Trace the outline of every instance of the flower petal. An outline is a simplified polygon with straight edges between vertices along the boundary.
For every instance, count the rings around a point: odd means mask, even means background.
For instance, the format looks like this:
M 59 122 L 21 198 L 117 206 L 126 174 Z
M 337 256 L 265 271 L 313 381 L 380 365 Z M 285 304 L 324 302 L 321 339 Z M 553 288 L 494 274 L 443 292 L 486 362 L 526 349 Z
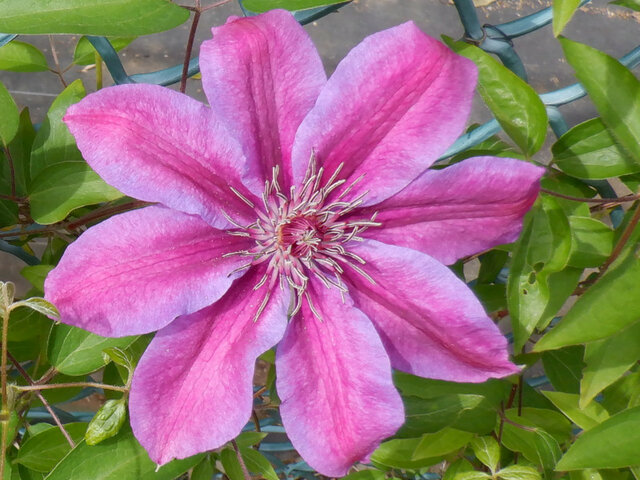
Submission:
M 441 43 L 421 32 L 411 21 L 399 26 L 371 35 L 351 51 L 339 65 L 321 93 L 315 106 L 304 120 L 295 139 L 293 155 L 293 167 L 295 182 L 300 183 L 304 177 L 312 150 L 324 168 L 325 181 L 341 163 L 345 163 L 339 178 L 347 179 L 347 184 L 364 175 L 363 179 L 354 189 L 352 198 L 366 191 L 371 191 L 364 200 L 367 205 L 377 203 L 399 191 L 431 165 L 461 133 L 469 113 L 477 75 L 475 66 L 468 60 L 455 54 Z
M 261 191 L 265 180 L 272 177 L 272 167 L 280 165 L 285 169 L 283 180 L 287 188 L 291 177 L 291 151 L 295 133 L 301 121 L 314 104 L 321 88 L 327 80 L 321 60 L 310 38 L 290 13 L 283 10 L 275 10 L 255 17 L 235 19 L 222 26 L 212 29 L 214 38 L 202 44 L 200 58 L 204 89 L 212 107 L 225 121 L 234 134 L 242 143 L 253 173 L 256 187 Z
M 238 273 L 229 274 L 247 261 L 245 257 L 235 256 L 224 258 L 223 254 L 249 248 L 254 243 L 244 238 L 232 237 L 223 231 L 215 229 L 196 216 L 192 216 L 158 206 L 152 206 L 115 216 L 89 229 L 68 247 L 58 266 L 48 274 L 45 284 L 45 298 L 57 306 L 63 322 L 80 327 L 103 336 L 120 336 L 146 333 L 164 327 L 177 316 L 197 311 L 215 301 L 225 293 Z
M 310 465 L 324 475 L 332 477 L 343 477 L 353 463 L 363 459 L 375 449 L 383 439 L 394 434 L 404 421 L 403 405 L 399 395 L 393 386 L 389 361 L 377 333 L 365 315 L 354 307 L 350 299 L 342 300 L 336 288 L 328 289 L 311 281 L 308 292 L 316 311 L 323 320 L 317 319 L 306 299 L 299 314 L 292 319 L 285 335 L 278 347 L 276 360 L 278 393 L 282 401 L 280 411 L 286 431 L 296 449 Z
M 98 91 L 69 108 L 64 118 L 84 157 L 94 170 L 107 182 L 126 194 L 142 200 L 157 202 L 186 213 L 199 215 L 213 226 L 226 227 L 228 223 L 221 213 L 222 208 L 233 218 L 250 223 L 252 210 L 231 191 L 230 186 L 250 197 L 241 181 L 247 167 L 239 145 L 215 117 L 211 109 L 183 94 L 156 85 L 121 85 Z
M 497 327 L 486 315 L 480 303 L 466 285 L 446 267 L 427 255 L 411 249 L 384 244 L 373 240 L 366 240 L 360 244 L 350 244 L 348 250 L 362 258 L 367 263 L 361 268 L 375 281 L 375 285 L 351 269 L 347 269 L 343 277 L 349 286 L 349 292 L 357 308 L 361 309 L 373 322 L 381 337 L 394 368 L 424 377 L 461 382 L 483 382 L 489 378 L 506 376 L 518 372 L 518 368 L 509 361 L 506 340 Z
M 264 273 L 262 269 L 254 269 L 236 281 L 225 296 L 213 305 L 193 314 L 180 317 L 157 334 L 142 357 L 133 377 L 130 402 L 131 423 L 135 435 L 155 463 L 164 464 L 175 458 L 182 458 L 219 447 L 239 434 L 250 417 L 253 403 L 252 381 L 256 357 L 280 341 L 287 324 L 286 315 L 290 298 L 288 290 L 276 288 L 258 319 L 253 320 L 266 293 L 266 286 L 254 291 L 253 287 Z
M 368 218 L 377 211 L 376 221 L 381 223 L 383 227 L 367 229 L 363 236 L 391 244 L 408 247 L 425 253 L 446 264 L 453 263 L 462 257 L 480 252 L 502 243 L 508 243 L 517 239 L 522 227 L 522 219 L 537 197 L 539 190 L 539 180 L 545 169 L 524 162 L 507 158 L 487 157 L 479 157 L 469 159 L 441 170 L 429 170 L 400 192 L 379 204 L 354 212 Z

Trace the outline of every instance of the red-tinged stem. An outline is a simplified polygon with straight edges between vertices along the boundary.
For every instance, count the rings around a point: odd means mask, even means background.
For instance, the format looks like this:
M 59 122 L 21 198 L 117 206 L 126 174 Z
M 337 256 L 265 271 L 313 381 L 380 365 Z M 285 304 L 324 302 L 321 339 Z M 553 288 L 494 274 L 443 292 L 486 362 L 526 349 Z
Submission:
M 237 458 L 243 472 L 245 479 L 246 480 L 251 480 L 251 476 L 247 468 L 238 446 L 235 440 L 235 439 L 231 441 L 234 450 L 235 450 Z
M 180 86 L 180 92 L 185 93 L 188 73 L 189 62 L 190 60 L 198 24 L 201 13 L 200 8 L 200 0 L 196 0 L 194 15 L 190 31 L 186 48 L 182 74 Z
M 598 198 L 576 197 L 568 195 L 558 193 L 547 189 L 541 188 L 540 191 L 547 194 L 557 197 L 573 201 L 580 202 L 600 204 L 612 203 L 616 204 L 628 202 L 633 201 L 640 199 L 640 195 L 632 194 L 621 197 L 605 198 Z
M 56 49 L 54 43 L 53 36 L 49 34 L 49 41 L 51 49 L 52 54 L 56 68 L 54 72 L 59 78 L 64 87 L 66 88 L 67 84 L 63 76 L 58 58 Z

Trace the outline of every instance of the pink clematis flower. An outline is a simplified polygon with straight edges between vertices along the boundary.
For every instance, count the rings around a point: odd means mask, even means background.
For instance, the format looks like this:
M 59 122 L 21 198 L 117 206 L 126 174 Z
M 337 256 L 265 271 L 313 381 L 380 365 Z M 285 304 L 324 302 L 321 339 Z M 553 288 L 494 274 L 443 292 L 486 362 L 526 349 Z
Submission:
M 45 283 L 46 298 L 58 306 L 64 322 L 106 336 L 134 335 L 159 330 L 134 372 L 130 400 L 132 431 L 158 464 L 219 447 L 236 436 L 249 419 L 252 406 L 252 376 L 256 357 L 277 344 L 277 381 L 283 423 L 293 444 L 310 465 L 327 476 L 340 476 L 399 428 L 404 421 L 402 400 L 392 384 L 391 368 L 426 377 L 475 383 L 519 371 L 508 359 L 506 341 L 469 289 L 443 264 L 517 238 L 523 216 L 537 196 L 542 169 L 514 159 L 479 157 L 439 170 L 426 170 L 460 134 L 469 113 L 476 77 L 474 65 L 424 34 L 411 22 L 374 34 L 352 50 L 327 81 L 319 56 L 306 33 L 288 12 L 274 11 L 252 18 L 236 18 L 213 30 L 214 38 L 202 44 L 200 60 L 209 107 L 166 88 L 149 85 L 125 85 L 101 90 L 68 109 L 65 120 L 89 164 L 109 183 L 128 195 L 158 204 L 119 215 L 92 227 L 70 246 Z

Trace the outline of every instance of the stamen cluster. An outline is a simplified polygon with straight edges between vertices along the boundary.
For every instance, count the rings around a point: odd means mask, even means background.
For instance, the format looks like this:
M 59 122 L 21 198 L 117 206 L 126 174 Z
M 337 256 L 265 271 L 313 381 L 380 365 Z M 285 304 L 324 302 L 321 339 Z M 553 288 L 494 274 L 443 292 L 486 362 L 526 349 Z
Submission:
M 358 235 L 370 227 L 381 226 L 375 220 L 377 212 L 369 219 L 345 218 L 343 217 L 361 205 L 368 192 L 363 193 L 352 199 L 346 200 L 353 188 L 363 177 L 358 178 L 345 187 L 346 180 L 338 178 L 343 166 L 339 166 L 327 180 L 323 183 L 324 167 L 317 168 L 316 155 L 312 155 L 301 189 L 291 186 L 288 197 L 283 193 L 278 181 L 279 169 L 274 167 L 271 180 L 266 181 L 261 206 L 257 206 L 234 189 L 235 194 L 255 210 L 257 217 L 255 222 L 245 227 L 227 217 L 237 228 L 229 231 L 231 235 L 248 237 L 255 240 L 256 246 L 249 250 L 234 252 L 226 255 L 241 255 L 252 257 L 251 261 L 236 270 L 242 270 L 269 261 L 266 273 L 255 286 L 255 290 L 268 283 L 267 293 L 256 315 L 256 320 L 269 300 L 270 293 L 278 282 L 287 282 L 295 294 L 289 314 L 294 316 L 301 308 L 301 297 L 305 296 L 312 311 L 320 318 L 306 290 L 310 275 L 315 275 L 327 288 L 336 287 L 343 295 L 348 290 L 341 278 L 346 264 L 373 283 L 373 279 L 359 266 L 365 264 L 364 259 L 344 248 L 348 242 L 364 240 Z

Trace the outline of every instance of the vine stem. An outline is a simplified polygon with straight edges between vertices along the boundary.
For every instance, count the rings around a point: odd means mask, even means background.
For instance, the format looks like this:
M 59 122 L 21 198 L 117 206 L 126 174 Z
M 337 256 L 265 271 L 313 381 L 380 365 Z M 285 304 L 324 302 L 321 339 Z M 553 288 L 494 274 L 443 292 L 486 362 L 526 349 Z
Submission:
M 123 392 L 128 392 L 128 388 L 124 387 L 111 385 L 92 382 L 77 382 L 73 383 L 63 383 L 39 385 L 34 384 L 26 386 L 14 386 L 15 389 L 22 391 L 37 391 L 50 389 L 82 387 L 92 387 Z
M 75 444 L 73 440 L 62 424 L 59 418 L 55 413 L 50 405 L 44 396 L 38 391 L 35 391 L 36 395 L 43 405 L 47 410 L 52 417 L 54 421 L 69 444 L 71 448 L 75 448 Z M 14 366 L 27 382 L 31 385 L 35 383 L 26 370 L 24 370 L 18 361 L 7 351 L 7 354 Z
M 180 92 L 185 94 L 188 73 L 188 69 L 194 42 L 195 36 L 201 13 L 201 9 L 200 0 L 196 0 L 195 5 L 193 21 L 192 22 L 185 52 L 185 56 L 184 60 L 180 86 Z
M 540 191 L 547 194 L 557 197 L 573 201 L 589 203 L 602 204 L 612 203 L 615 204 L 628 202 L 633 201 L 640 199 L 640 195 L 636 194 L 626 195 L 622 197 L 606 198 L 597 198 L 577 197 L 566 195 L 543 188 L 541 188 Z
M 67 86 L 67 84 L 62 74 L 62 73 L 54 42 L 52 34 L 48 36 L 52 54 L 56 68 L 54 72 L 59 78 L 65 89 Z
M 243 472 L 243 474 L 245 478 L 245 480 L 251 480 L 251 476 L 243 459 L 239 448 L 235 439 L 231 441 L 233 448 L 234 449 L 239 463 Z
M 6 459 L 7 441 L 8 431 L 10 418 L 10 414 L 8 406 L 7 387 L 7 364 L 8 354 L 7 350 L 8 328 L 10 311 L 7 304 L 1 307 L 2 313 L 2 344 L 0 381 L 1 381 L 2 406 L 1 410 L 2 422 L 2 431 L 0 459 L 0 479 L 4 479 Z

